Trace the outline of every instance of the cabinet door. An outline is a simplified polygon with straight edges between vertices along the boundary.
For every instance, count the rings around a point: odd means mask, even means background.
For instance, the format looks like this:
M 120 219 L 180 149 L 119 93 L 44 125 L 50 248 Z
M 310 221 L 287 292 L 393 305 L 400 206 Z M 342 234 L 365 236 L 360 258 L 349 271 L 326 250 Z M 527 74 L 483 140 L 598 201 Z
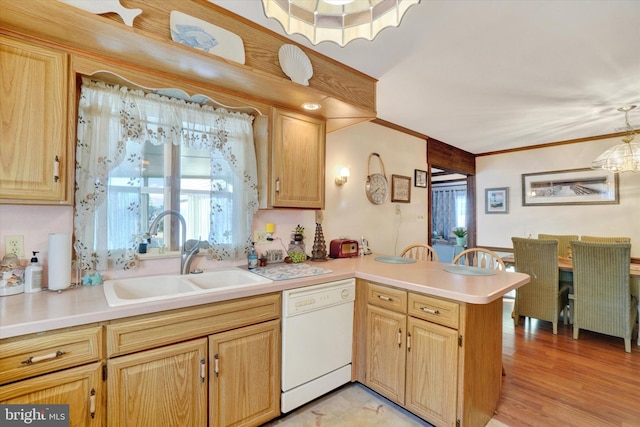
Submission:
M 367 386 L 399 404 L 404 404 L 405 390 L 406 315 L 369 305 L 367 316 L 367 371 L 366 378 Z
M 325 134 L 325 122 L 299 114 L 273 109 L 273 132 L 271 202 L 272 207 L 313 208 L 320 209 L 324 207 Z
M 213 335 L 209 337 L 210 389 L 210 405 L 209 414 L 211 426 L 257 426 L 280 415 L 280 320 L 267 322 Z
M 408 322 L 406 386 L 406 409 L 434 424 L 440 426 L 455 426 L 457 401 L 458 332 L 453 329 L 448 328 L 429 322 L 409 317 Z
M 0 77 L 2 84 L 0 111 L 0 203 L 36 203 L 49 204 L 70 203 L 70 183 L 66 176 L 72 177 L 72 147 L 67 143 L 68 85 L 68 59 L 67 54 L 5 37 L 0 37 Z
M 69 404 L 69 427 L 97 427 L 105 425 L 104 396 L 104 390 L 102 378 L 102 362 L 97 362 L 92 364 L 48 374 L 14 383 L 0 387 L 0 404 Z
M 207 338 L 202 338 L 111 359 L 107 362 L 108 370 L 107 386 L 108 390 L 108 410 L 107 419 L 109 427 L 120 426 L 150 427 L 165 426 L 207 426 L 207 410 L 206 359 Z

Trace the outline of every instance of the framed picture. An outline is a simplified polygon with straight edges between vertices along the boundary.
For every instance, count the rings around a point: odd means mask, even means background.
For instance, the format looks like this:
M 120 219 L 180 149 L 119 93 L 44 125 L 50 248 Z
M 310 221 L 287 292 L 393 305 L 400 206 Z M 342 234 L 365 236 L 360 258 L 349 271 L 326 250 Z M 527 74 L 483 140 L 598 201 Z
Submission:
M 411 181 L 411 177 L 405 176 L 396 175 L 392 175 L 391 190 L 391 202 L 409 203 L 410 201 Z
M 619 204 L 619 188 L 618 177 L 615 173 L 604 170 L 585 169 L 562 170 L 527 174 L 522 174 L 522 198 L 523 206 L 566 205 L 618 204 Z
M 426 188 L 427 186 L 427 172 L 422 170 L 415 169 L 414 172 L 414 185 L 415 187 L 419 187 Z
M 509 214 L 509 187 L 503 187 L 501 188 L 487 188 L 485 191 L 485 213 L 490 214 Z

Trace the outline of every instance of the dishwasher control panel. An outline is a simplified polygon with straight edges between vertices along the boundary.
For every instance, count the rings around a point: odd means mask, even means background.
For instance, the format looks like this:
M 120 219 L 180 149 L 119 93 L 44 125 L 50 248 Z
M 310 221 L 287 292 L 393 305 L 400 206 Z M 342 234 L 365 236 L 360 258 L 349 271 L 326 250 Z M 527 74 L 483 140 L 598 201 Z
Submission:
M 352 302 L 355 300 L 355 279 L 344 280 L 290 290 L 283 292 L 283 316 L 286 317 L 334 306 L 340 304 Z

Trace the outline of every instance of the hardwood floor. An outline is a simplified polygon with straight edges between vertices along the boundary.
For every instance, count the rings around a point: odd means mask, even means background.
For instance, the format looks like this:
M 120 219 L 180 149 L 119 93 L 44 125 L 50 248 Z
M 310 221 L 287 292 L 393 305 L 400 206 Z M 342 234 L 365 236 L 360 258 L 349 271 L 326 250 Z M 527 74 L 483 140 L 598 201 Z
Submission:
M 495 419 L 514 427 L 528 426 L 599 427 L 617 426 L 624 427 L 640 427 L 640 349 L 634 336 L 631 353 L 624 352 L 624 340 L 582 330 L 578 341 L 572 338 L 573 327 L 560 322 L 557 335 L 553 336 L 551 323 L 527 318 L 515 329 L 510 315 L 514 300 L 505 299 L 503 333 L 503 362 L 506 373 Z

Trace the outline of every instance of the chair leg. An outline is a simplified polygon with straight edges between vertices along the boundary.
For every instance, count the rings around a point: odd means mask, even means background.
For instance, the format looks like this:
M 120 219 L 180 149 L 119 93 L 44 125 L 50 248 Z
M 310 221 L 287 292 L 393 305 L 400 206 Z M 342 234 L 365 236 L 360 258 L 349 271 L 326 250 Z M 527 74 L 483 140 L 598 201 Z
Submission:
M 558 331 L 558 322 L 556 321 L 554 322 L 552 322 L 553 328 L 553 334 L 556 335 L 557 335 Z
M 576 339 L 577 341 L 579 334 L 579 327 L 576 326 L 574 322 L 573 331 L 573 339 Z
M 624 338 L 625 346 L 625 352 L 630 353 L 631 353 L 631 338 Z

